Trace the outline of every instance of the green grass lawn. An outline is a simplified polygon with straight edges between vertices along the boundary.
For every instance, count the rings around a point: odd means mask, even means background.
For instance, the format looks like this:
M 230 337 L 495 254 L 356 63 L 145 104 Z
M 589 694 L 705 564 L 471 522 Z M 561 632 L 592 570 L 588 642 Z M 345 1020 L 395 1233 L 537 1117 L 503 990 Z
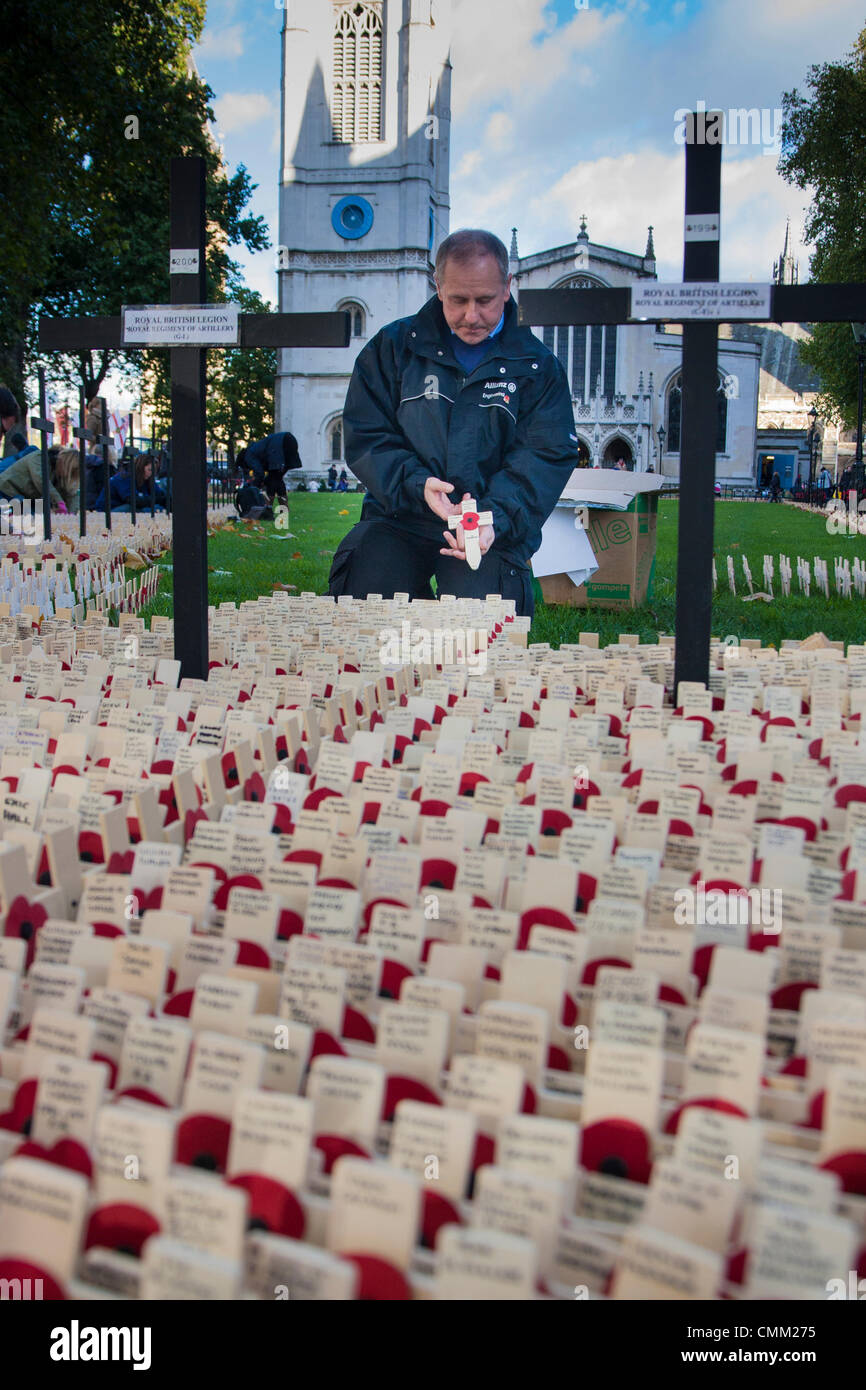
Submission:
M 866 558 L 866 538 L 829 535 L 823 517 L 784 505 L 719 500 L 715 504 L 715 555 L 719 583 L 713 604 L 713 632 L 720 637 L 732 634 L 778 645 L 784 639 L 801 639 L 820 629 L 832 640 L 862 642 L 866 626 L 863 600 L 833 595 L 833 557 Z M 324 594 L 332 557 L 342 537 L 360 516 L 361 494 L 290 494 L 289 537 L 268 522 L 251 528 L 242 523 L 227 527 L 208 542 L 210 603 L 248 599 L 273 591 L 275 581 Z M 674 633 L 678 502 L 664 499 L 659 505 L 654 591 L 651 600 L 639 608 L 620 613 L 596 608 L 582 609 L 543 604 L 536 582 L 537 607 L 529 641 L 576 641 L 580 630 L 597 631 L 603 646 L 623 632 L 636 632 L 646 642 L 659 633 Z M 817 555 L 828 562 L 831 598 L 822 595 L 800 596 L 795 570 L 798 555 L 812 562 Z M 763 590 L 763 554 L 774 556 L 776 598 L 771 603 L 742 601 L 747 592 L 740 556 L 747 556 L 756 590 Z M 165 568 L 158 598 L 143 613 L 172 614 L 172 571 Z M 794 570 L 791 597 L 781 598 L 778 576 L 778 554 L 787 554 Z M 738 597 L 728 590 L 726 555 L 735 556 Z M 171 566 L 171 554 L 163 556 L 163 565 Z

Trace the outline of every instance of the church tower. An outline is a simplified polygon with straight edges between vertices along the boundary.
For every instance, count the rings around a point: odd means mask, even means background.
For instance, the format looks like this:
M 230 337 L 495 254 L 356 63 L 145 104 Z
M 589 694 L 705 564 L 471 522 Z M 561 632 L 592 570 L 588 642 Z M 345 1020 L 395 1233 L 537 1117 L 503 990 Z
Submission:
M 773 283 L 777 285 L 796 285 L 798 281 L 798 265 L 789 249 L 790 243 L 790 219 L 787 219 L 784 246 L 780 259 L 773 264 Z
M 354 361 L 361 348 L 384 324 L 417 311 L 434 291 L 432 269 L 439 243 L 449 232 L 450 0 L 287 0 L 282 37 L 282 124 L 278 263 L 279 311 L 314 312 L 348 309 L 352 319 L 352 341 L 348 349 L 280 350 L 275 395 L 275 428 L 296 434 L 304 468 L 327 467 L 343 460 L 342 411 Z

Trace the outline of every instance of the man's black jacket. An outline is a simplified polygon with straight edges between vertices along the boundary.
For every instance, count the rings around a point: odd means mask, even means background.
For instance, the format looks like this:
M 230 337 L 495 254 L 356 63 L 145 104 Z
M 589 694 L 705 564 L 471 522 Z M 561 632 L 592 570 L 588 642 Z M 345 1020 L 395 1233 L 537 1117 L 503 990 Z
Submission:
M 247 445 L 244 466 L 255 474 L 260 482 L 268 471 L 275 471 L 281 474 L 286 470 L 302 467 L 296 438 L 290 432 L 279 432 Z
M 346 462 L 368 490 L 361 519 L 393 518 L 429 539 L 441 538 L 446 524 L 427 507 L 422 494 L 427 477 L 439 477 L 454 484 L 449 500 L 459 503 L 465 491 L 475 498 L 480 510 L 492 511 L 496 549 L 508 560 L 526 564 L 541 544 L 541 530 L 578 460 L 572 403 L 563 366 L 526 327 L 518 325 L 516 302 L 508 298 L 502 331 L 490 341 L 487 357 L 468 375 L 454 356 L 439 296 L 433 296 L 416 315 L 389 323 L 362 349 L 355 363 L 343 414 Z

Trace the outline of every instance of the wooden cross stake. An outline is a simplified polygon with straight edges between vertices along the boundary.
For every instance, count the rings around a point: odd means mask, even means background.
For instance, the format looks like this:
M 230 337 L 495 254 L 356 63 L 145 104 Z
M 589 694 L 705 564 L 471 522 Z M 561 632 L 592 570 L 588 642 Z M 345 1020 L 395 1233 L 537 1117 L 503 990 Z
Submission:
M 48 450 L 54 431 L 53 422 L 47 418 L 46 388 L 44 368 L 39 367 L 38 372 L 40 415 L 30 417 L 30 427 L 40 432 L 41 454 L 43 533 L 45 541 L 51 539 L 50 477 L 49 473 Z
M 461 502 L 461 516 L 449 516 L 448 523 L 449 529 L 458 529 L 457 541 L 465 551 L 467 563 L 472 570 L 478 570 L 482 558 L 480 548 L 479 527 L 493 524 L 492 512 L 477 513 L 477 504 L 474 498 L 467 498 Z

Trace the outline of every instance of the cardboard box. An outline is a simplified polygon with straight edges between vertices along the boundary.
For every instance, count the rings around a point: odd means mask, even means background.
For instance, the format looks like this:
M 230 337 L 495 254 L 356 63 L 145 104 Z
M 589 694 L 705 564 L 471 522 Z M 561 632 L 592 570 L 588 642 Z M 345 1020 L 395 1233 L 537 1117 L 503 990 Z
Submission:
M 660 475 L 609 470 L 575 470 L 553 514 L 546 526 L 541 549 L 533 559 L 533 572 L 538 576 L 545 602 L 620 610 L 636 608 L 652 597 L 655 562 L 658 493 L 665 480 Z M 567 542 L 562 512 L 574 517 L 573 537 Z M 586 563 L 586 542 L 594 555 L 595 568 Z

